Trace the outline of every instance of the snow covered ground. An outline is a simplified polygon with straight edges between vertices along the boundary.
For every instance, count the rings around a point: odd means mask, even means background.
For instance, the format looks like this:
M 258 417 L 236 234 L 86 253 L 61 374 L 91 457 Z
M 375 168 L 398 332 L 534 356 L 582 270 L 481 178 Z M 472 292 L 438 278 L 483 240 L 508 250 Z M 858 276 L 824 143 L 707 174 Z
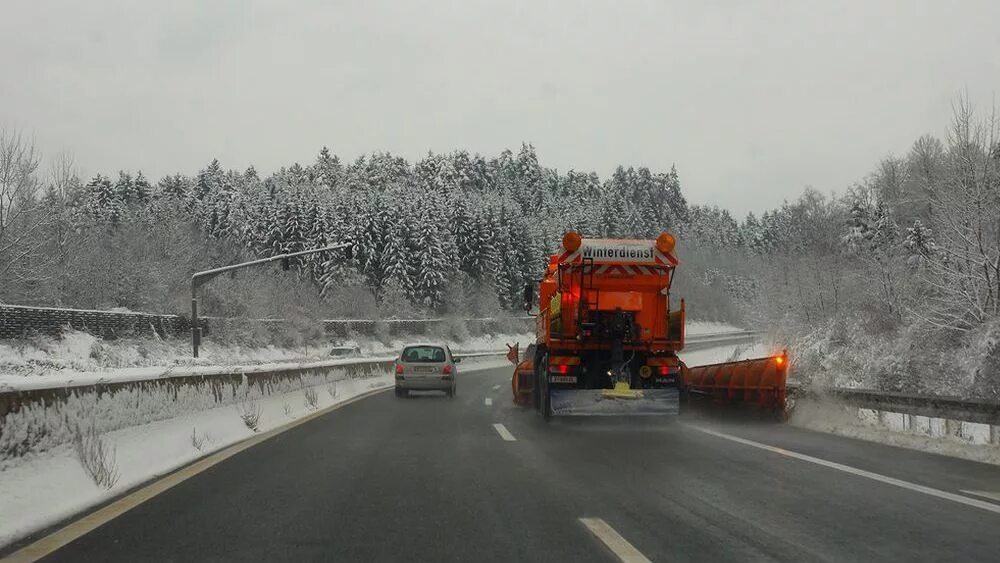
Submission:
M 109 489 L 98 487 L 83 468 L 71 443 L 61 443 L 43 452 L 6 460 L 0 463 L 0 498 L 4 501 L 0 514 L 0 547 L 110 499 L 157 476 L 168 473 L 201 457 L 259 433 L 272 430 L 303 416 L 337 404 L 364 393 L 391 386 L 394 382 L 390 374 L 367 378 L 334 380 L 309 387 L 263 396 L 251 393 L 248 401 L 209 408 L 194 409 L 165 419 L 128 426 L 100 433 L 112 449 L 119 474 L 116 484 Z M 510 365 L 505 359 L 470 359 L 462 364 L 465 372 Z M 240 415 L 248 409 L 259 410 L 256 432 L 249 428 Z M 137 413 L 119 412 L 120 419 L 128 419 Z M 315 405 L 310 404 L 306 394 L 315 393 Z M 17 430 L 5 427 L 4 433 Z

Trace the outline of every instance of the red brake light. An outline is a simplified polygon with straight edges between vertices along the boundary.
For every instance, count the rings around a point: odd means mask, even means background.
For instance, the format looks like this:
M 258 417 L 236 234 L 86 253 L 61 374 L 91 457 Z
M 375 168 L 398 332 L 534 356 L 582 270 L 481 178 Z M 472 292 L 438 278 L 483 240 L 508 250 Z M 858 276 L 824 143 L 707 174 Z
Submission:
M 669 366 L 665 365 L 661 365 L 660 368 L 660 373 L 663 377 L 664 376 L 668 375 L 669 371 Z
M 569 366 L 566 364 L 561 364 L 559 367 L 559 373 L 562 374 L 567 374 L 569 370 Z
M 452 365 L 450 364 L 445 364 L 443 368 L 442 373 L 445 375 L 450 375 L 452 372 Z
M 395 363 L 395 372 L 397 375 L 405 373 L 404 372 L 404 368 L 403 364 L 399 363 Z

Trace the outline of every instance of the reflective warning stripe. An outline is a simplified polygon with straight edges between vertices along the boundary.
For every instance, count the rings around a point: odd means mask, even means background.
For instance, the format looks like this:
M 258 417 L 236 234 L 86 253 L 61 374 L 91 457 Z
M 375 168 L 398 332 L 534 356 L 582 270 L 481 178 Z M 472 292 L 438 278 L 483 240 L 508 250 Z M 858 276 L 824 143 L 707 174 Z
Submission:
M 666 255 L 660 252 L 657 248 L 653 248 L 654 259 L 657 264 L 672 266 L 676 266 L 678 262 L 672 255 Z
M 559 263 L 573 263 L 580 262 L 582 254 L 582 249 L 578 249 L 572 252 L 568 251 L 563 252 L 559 257 Z
M 603 263 L 605 264 L 594 264 L 594 273 L 600 275 L 656 275 L 664 273 L 670 266 L 664 265 L 615 264 Z

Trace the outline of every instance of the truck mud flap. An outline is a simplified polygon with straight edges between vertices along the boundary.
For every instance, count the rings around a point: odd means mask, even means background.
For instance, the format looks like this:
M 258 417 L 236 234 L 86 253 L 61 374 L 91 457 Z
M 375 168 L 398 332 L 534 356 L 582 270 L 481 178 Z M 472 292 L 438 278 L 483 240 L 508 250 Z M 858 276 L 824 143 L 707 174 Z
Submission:
M 634 391 L 634 396 L 626 398 L 609 396 L 607 390 L 595 389 L 580 390 L 574 389 L 552 389 L 550 393 L 552 415 L 557 416 L 673 416 L 679 415 L 679 392 L 675 387 L 666 389 L 646 389 Z

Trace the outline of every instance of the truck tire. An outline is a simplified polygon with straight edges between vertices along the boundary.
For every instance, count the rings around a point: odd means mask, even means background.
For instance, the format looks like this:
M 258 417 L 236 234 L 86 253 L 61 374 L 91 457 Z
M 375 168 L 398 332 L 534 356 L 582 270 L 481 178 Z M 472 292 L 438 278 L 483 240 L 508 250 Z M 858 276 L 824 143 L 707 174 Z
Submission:
M 542 357 L 537 357 L 534 366 L 534 375 L 533 382 L 532 403 L 535 410 L 537 411 L 541 411 L 541 395 L 542 391 L 541 384 L 541 380 L 543 372 L 540 372 Z
M 540 373 L 536 374 L 536 388 L 539 392 L 536 392 L 538 409 L 544 421 L 548 422 L 551 418 L 552 414 L 550 389 L 548 383 L 548 356 L 547 354 L 542 357 L 540 364 L 541 369 Z

